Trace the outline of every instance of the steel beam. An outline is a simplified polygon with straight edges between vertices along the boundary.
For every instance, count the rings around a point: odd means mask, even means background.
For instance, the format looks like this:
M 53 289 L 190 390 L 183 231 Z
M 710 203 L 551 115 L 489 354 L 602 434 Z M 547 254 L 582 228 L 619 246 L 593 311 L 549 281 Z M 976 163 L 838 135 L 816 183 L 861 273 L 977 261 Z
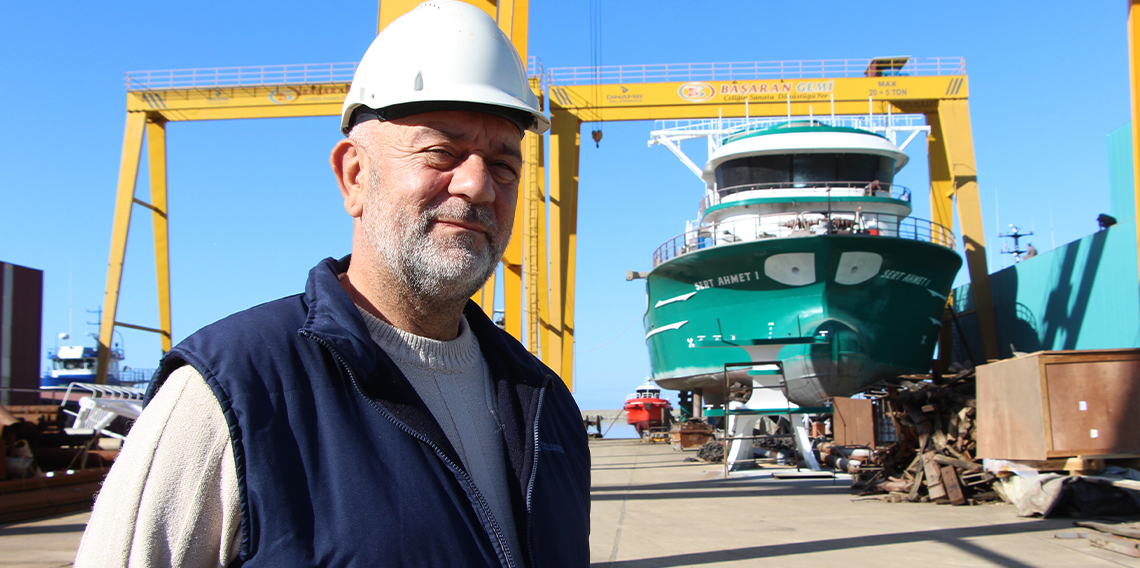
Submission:
M 681 149 L 679 145 L 673 140 L 665 137 L 658 139 L 658 143 L 666 148 L 678 158 L 682 163 L 687 168 L 696 176 L 703 181 L 703 172 Z
M 574 115 L 551 103 L 550 158 L 550 214 L 549 233 L 551 237 L 549 266 L 550 284 L 549 300 L 550 326 L 547 343 L 542 354 L 543 361 L 560 375 L 569 388 L 573 388 L 573 311 L 571 306 L 574 277 L 572 264 L 574 259 L 577 188 L 581 121 Z
M 939 153 L 931 152 L 932 205 L 936 201 L 934 177 L 945 173 L 935 170 L 936 161 L 942 166 L 947 166 L 957 208 L 959 225 L 963 240 L 967 267 L 969 271 L 980 336 L 985 361 L 999 358 L 998 343 L 986 255 L 984 228 L 981 211 L 968 102 L 964 100 L 943 100 L 939 102 L 937 116 L 933 121 L 931 137 L 941 142 L 934 147 Z
M 127 114 L 114 213 L 108 266 L 103 307 L 101 315 L 96 383 L 105 385 L 108 369 L 127 242 L 144 132 L 147 119 L 146 113 L 135 112 Z
M 498 22 L 505 34 L 517 44 L 520 35 L 525 46 L 528 20 L 528 0 L 463 0 L 483 10 Z M 394 20 L 419 4 L 424 0 L 382 0 L 378 2 L 377 35 Z M 525 50 L 520 50 L 520 55 L 526 60 Z
M 522 251 L 524 236 L 524 212 L 517 206 L 511 240 L 503 259 L 504 329 L 515 338 L 522 341 L 523 282 L 523 255 Z
M 535 265 L 535 296 L 533 300 L 537 307 L 536 320 L 537 348 L 534 353 L 545 353 L 549 347 L 550 313 L 549 295 L 551 282 L 549 266 L 549 243 L 547 195 L 546 185 L 545 146 L 543 137 L 536 137 L 537 153 L 538 158 L 537 179 L 534 187 L 536 203 L 535 208 L 536 223 L 533 229 L 536 233 L 537 261 Z
M 954 219 L 954 184 L 948 160 L 947 150 L 939 116 L 937 112 L 926 113 L 926 119 L 931 128 L 931 133 L 927 137 L 929 177 L 931 184 L 930 192 L 931 222 L 952 230 Z
M 527 239 L 526 216 L 528 180 L 526 161 L 531 158 L 527 154 L 529 138 L 536 136 L 529 132 L 524 136 L 523 147 L 524 161 L 516 197 L 516 204 L 510 241 L 502 259 L 503 271 L 504 307 L 504 326 L 506 331 L 521 342 L 523 338 L 522 322 L 523 300 L 523 285 L 524 243 Z
M 514 227 L 511 240 L 503 259 L 504 317 L 505 330 L 518 340 L 523 341 L 522 317 L 523 307 L 523 277 L 524 265 L 523 242 L 525 238 L 526 228 L 524 223 L 526 216 L 523 210 L 526 201 L 525 196 L 521 195 L 517 200 Z M 494 3 L 496 10 L 492 15 L 504 33 L 512 42 L 524 63 L 527 59 L 529 0 L 502 0 Z M 519 194 L 526 192 L 525 179 L 520 179 Z M 524 147 L 528 138 L 535 137 L 531 132 L 524 135 Z M 538 87 L 532 79 L 532 89 Z
M 968 98 L 968 86 L 964 74 L 914 77 L 809 79 L 632 83 L 593 85 L 556 85 L 549 88 L 551 102 L 576 113 L 590 121 L 598 120 L 599 111 L 604 111 L 605 120 L 701 119 L 719 115 L 726 117 L 803 116 L 814 115 L 822 118 L 833 111 L 837 115 L 867 115 L 869 102 L 877 114 L 919 112 L 935 109 L 939 100 Z M 881 95 L 878 85 L 884 82 L 895 84 L 890 95 Z M 737 94 L 743 89 L 750 94 Z
M 523 217 L 523 233 L 522 238 L 524 253 L 523 266 L 525 274 L 526 344 L 529 351 L 536 356 L 540 354 L 541 336 L 545 330 L 545 309 L 547 278 L 545 262 L 545 230 L 546 212 L 542 137 L 529 132 L 524 140 L 524 163 L 523 178 L 520 184 L 521 200 L 521 210 L 515 214 Z
M 165 355 L 172 347 L 171 306 L 167 187 L 165 129 L 165 121 L 159 116 L 149 116 L 145 127 L 148 155 L 148 163 L 150 194 L 150 208 L 152 212 L 152 219 L 159 318 L 162 350 Z

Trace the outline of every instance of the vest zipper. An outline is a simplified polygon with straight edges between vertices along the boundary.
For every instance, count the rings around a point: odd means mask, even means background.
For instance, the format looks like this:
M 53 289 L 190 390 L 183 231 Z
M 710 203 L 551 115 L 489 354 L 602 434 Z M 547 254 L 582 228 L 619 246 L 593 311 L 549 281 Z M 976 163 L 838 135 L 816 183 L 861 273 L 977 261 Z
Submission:
M 525 502 L 527 513 L 527 541 L 531 568 L 537 568 L 533 535 L 532 495 L 538 468 L 538 460 L 541 450 L 539 439 L 539 427 L 546 388 L 550 385 L 551 377 L 546 374 L 546 381 L 539 393 L 539 397 L 536 410 L 533 432 L 534 452 L 534 459 L 531 473 L 528 483 Z
M 358 382 L 356 375 L 344 357 L 326 340 L 309 331 L 301 331 L 302 335 L 315 341 L 329 351 L 346 371 L 355 389 L 375 409 L 383 416 L 406 433 L 429 446 L 446 465 L 459 474 L 461 479 L 472 491 L 485 515 L 504 554 L 503 560 L 507 568 L 515 568 L 511 552 L 507 546 L 506 541 L 501 529 L 496 522 L 485 499 L 466 470 L 450 459 L 440 447 L 418 432 L 399 421 L 373 399 L 365 395 Z M 529 516 L 529 489 L 528 492 L 527 504 L 528 514 L 528 540 L 530 535 Z M 537 448 L 537 416 L 536 414 L 535 437 Z

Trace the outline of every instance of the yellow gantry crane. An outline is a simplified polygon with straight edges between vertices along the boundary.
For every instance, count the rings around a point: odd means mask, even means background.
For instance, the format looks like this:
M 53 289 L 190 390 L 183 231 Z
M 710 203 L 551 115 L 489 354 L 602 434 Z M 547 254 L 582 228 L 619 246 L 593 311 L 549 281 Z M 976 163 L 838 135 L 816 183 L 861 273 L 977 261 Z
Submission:
M 635 66 L 544 70 L 531 59 L 531 86 L 541 99 L 548 89 L 552 127 L 549 136 L 549 188 L 545 181 L 544 138 L 528 133 L 524 141 L 524 170 L 513 236 L 503 259 L 504 327 L 572 386 L 579 146 L 581 122 L 759 116 L 788 116 L 923 113 L 931 129 L 929 137 L 932 221 L 951 228 L 956 203 L 986 359 L 997 358 L 997 342 L 990 293 L 967 99 L 967 80 L 962 59 L 885 58 L 870 60 Z M 105 382 L 113 328 L 120 326 L 161 334 L 163 351 L 171 349 L 169 252 L 167 224 L 165 125 L 172 121 L 319 116 L 338 116 L 356 67 L 356 63 L 145 72 L 127 74 L 127 115 L 99 340 L 98 382 Z M 153 218 L 160 323 L 157 328 L 117 321 L 116 316 L 129 226 L 135 204 L 150 210 Z M 527 61 L 528 0 L 467 0 L 493 16 Z M 421 0 L 383 0 L 379 7 L 378 30 L 415 6 Z M 134 197 L 145 133 L 150 191 L 149 202 Z M 474 298 L 489 315 L 494 312 L 495 280 Z

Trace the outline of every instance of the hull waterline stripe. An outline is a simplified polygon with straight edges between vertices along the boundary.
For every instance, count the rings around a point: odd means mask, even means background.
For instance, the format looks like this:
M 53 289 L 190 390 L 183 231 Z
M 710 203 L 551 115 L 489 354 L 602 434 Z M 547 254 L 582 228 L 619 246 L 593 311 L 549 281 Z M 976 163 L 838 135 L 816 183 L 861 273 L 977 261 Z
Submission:
M 671 298 L 665 300 L 661 300 L 656 303 L 654 307 L 659 308 L 665 305 L 670 304 L 676 302 L 680 302 L 685 301 L 695 295 L 698 291 L 694 291 L 689 293 Z
M 659 327 L 651 331 L 646 334 L 646 340 L 653 336 L 659 333 L 670 330 L 678 329 L 687 323 L 688 323 L 688 320 L 684 320 L 679 322 Z

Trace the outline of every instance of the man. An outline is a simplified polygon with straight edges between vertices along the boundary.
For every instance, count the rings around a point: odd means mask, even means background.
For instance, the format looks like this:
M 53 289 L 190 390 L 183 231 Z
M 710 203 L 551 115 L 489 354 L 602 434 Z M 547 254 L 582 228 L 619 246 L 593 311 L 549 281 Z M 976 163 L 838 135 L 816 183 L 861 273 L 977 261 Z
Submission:
M 589 456 L 579 412 L 564 384 L 468 300 L 492 273 L 510 237 L 521 167 L 520 142 L 524 130 L 540 133 L 549 126 L 530 90 L 519 57 L 491 19 L 473 6 L 450 0 L 426 2 L 385 29 L 364 55 L 343 108 L 342 129 L 348 136 L 334 147 L 329 159 L 354 228 L 351 258 L 324 261 L 311 271 L 304 293 L 243 311 L 195 333 L 165 356 L 148 393 L 152 398 L 104 483 L 79 551 L 75 566 L 586 566 L 589 558 Z

